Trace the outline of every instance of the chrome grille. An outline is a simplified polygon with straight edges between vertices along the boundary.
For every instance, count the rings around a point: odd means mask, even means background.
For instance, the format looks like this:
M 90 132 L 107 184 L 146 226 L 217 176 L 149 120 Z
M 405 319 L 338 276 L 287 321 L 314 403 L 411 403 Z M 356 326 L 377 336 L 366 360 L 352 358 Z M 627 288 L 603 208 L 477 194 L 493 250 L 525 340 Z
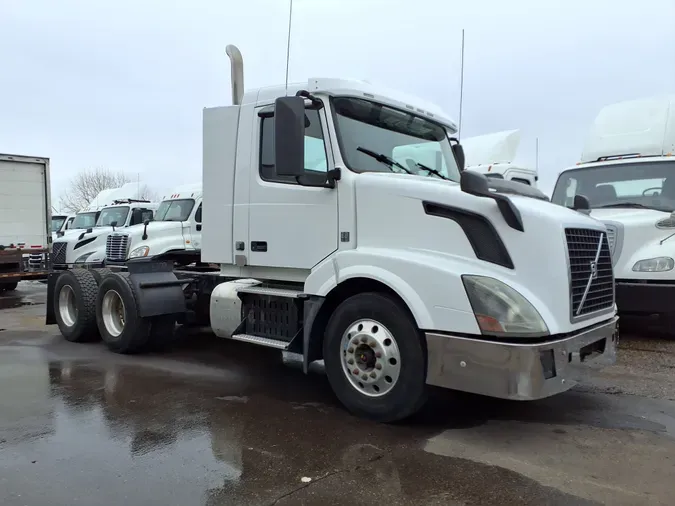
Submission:
M 612 265 L 612 259 L 607 234 L 602 231 L 587 229 L 569 228 L 564 230 L 566 235 L 570 273 L 570 291 L 571 315 L 573 319 L 612 308 L 614 304 L 614 279 Z
M 61 265 L 66 263 L 67 242 L 63 241 L 55 241 L 52 246 L 52 253 L 51 258 L 52 264 Z
M 112 234 L 107 237 L 106 244 L 106 260 L 119 261 L 126 261 L 129 247 L 129 236 L 125 234 Z

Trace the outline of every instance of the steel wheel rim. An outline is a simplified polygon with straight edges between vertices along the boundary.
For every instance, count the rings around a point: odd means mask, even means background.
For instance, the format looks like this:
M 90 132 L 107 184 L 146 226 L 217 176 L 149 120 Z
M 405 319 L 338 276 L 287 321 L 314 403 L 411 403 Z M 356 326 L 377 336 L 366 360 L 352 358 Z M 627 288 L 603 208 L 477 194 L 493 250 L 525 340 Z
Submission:
M 395 386 L 400 375 L 401 365 L 401 360 L 399 348 L 391 332 L 378 321 L 370 319 L 361 319 L 351 324 L 343 334 L 341 341 L 341 362 L 343 371 L 352 387 L 364 395 L 371 397 L 380 397 L 387 394 Z
M 61 319 L 66 326 L 70 327 L 74 326 L 77 320 L 78 312 L 75 296 L 73 289 L 70 285 L 65 285 L 59 290 L 58 303 L 59 314 Z
M 111 336 L 116 337 L 120 335 L 123 332 L 125 324 L 125 305 L 119 293 L 114 290 L 110 290 L 105 293 L 102 302 L 102 319 L 106 330 Z

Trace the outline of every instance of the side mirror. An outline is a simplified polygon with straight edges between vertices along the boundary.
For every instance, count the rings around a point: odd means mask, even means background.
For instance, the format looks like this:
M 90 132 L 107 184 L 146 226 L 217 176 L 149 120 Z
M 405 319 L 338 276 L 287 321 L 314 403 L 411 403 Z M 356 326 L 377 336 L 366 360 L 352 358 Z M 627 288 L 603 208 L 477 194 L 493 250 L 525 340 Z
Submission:
M 590 212 L 591 207 L 590 206 L 590 202 L 588 198 L 583 195 L 579 194 L 574 196 L 573 207 L 571 209 L 581 211 L 586 211 Z
M 477 172 L 471 171 L 462 171 L 460 178 L 460 187 L 463 192 L 466 193 L 478 196 L 488 196 L 491 194 L 487 177 Z
M 275 102 L 274 120 L 275 136 L 274 140 L 275 150 L 275 168 L 277 175 L 298 177 L 304 175 L 305 171 L 304 156 L 305 118 L 305 105 L 303 97 L 295 96 L 277 98 Z
M 146 219 L 143 223 L 145 226 L 146 227 L 149 225 L 150 221 L 149 219 Z
M 452 151 L 459 169 L 460 171 L 464 171 L 465 167 L 465 155 L 463 147 L 456 138 L 450 138 Z M 454 141 L 454 143 L 451 142 Z
M 114 228 L 115 227 L 117 226 L 118 222 L 116 221 L 112 221 L 110 225 Z

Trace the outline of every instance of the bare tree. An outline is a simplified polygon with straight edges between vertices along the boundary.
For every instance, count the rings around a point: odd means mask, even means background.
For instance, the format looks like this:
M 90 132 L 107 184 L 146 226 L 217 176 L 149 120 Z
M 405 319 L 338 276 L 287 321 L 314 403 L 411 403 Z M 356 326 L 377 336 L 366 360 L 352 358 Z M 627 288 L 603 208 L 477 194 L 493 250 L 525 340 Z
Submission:
M 107 189 L 118 188 L 124 184 L 133 181 L 128 175 L 121 171 L 115 171 L 105 168 L 100 168 L 89 169 L 81 171 L 70 181 L 68 189 L 59 198 L 61 210 L 71 212 L 77 212 L 87 207 L 92 200 L 102 191 Z M 140 198 L 152 200 L 156 197 L 155 193 L 146 185 L 142 186 Z

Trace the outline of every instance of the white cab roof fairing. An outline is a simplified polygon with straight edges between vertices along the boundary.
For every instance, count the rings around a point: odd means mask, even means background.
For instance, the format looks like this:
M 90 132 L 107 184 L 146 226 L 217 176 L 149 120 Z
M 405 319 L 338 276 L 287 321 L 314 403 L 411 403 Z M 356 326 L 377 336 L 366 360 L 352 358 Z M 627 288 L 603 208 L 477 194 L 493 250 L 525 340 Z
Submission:
M 367 82 L 354 79 L 322 78 L 311 78 L 307 82 L 289 84 L 287 90 L 284 85 L 276 85 L 248 91 L 244 95 L 242 104 L 252 103 L 260 105 L 272 103 L 277 97 L 294 95 L 301 90 L 306 90 L 312 93 L 323 93 L 334 96 L 349 96 L 367 99 L 413 113 L 443 125 L 451 135 L 457 132 L 457 124 L 438 106 L 421 98 L 406 94 L 399 91 L 377 86 Z
M 202 183 L 193 183 L 189 184 L 186 184 L 175 187 L 167 194 L 162 197 L 162 201 L 183 199 L 190 198 L 197 199 L 202 197 L 203 186 Z
M 513 163 L 520 144 L 520 129 L 503 131 L 462 139 L 462 143 L 465 155 L 466 162 L 466 166 L 490 165 L 496 163 Z
M 671 153 L 675 154 L 675 95 L 661 95 L 611 104 L 600 110 L 594 121 L 583 148 L 581 163 L 594 162 L 602 158 L 626 155 L 653 156 L 662 156 Z

